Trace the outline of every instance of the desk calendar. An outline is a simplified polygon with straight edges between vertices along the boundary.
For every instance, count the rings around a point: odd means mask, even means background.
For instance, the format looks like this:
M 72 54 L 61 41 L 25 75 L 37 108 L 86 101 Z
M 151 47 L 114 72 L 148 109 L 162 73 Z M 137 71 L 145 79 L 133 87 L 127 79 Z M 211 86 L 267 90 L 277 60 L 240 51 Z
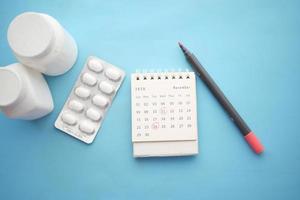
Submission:
M 195 74 L 192 72 L 164 72 L 160 73 L 136 73 L 131 75 L 132 121 L 132 131 L 133 153 L 135 157 L 162 156 L 171 156 L 192 155 L 198 153 L 197 115 Z

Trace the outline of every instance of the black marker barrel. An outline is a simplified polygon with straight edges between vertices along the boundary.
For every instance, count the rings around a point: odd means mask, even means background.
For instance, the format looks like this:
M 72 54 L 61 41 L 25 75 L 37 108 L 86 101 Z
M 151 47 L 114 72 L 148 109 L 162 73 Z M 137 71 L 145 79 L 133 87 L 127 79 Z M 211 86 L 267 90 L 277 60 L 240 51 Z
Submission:
M 236 125 L 247 142 L 254 151 L 259 154 L 263 152 L 264 148 L 255 135 L 250 129 L 246 123 L 235 109 L 214 81 L 201 64 L 195 56 L 185 47 L 180 43 L 179 44 L 179 45 L 186 57 L 186 58 L 191 65 L 194 70 L 203 81 L 213 94 L 232 120 Z

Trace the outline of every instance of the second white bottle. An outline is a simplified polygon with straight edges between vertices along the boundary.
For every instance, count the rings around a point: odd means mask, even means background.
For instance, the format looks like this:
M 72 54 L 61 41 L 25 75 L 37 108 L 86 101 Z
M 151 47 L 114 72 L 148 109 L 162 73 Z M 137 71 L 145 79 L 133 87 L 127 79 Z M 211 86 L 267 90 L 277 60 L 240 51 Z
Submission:
M 41 73 L 30 68 L 26 67 L 19 63 L 15 63 L 4 67 L 0 67 L 0 110 L 6 115 L 11 118 L 31 120 L 39 118 L 45 116 L 53 110 L 53 102 L 51 93 L 49 89 L 46 81 Z

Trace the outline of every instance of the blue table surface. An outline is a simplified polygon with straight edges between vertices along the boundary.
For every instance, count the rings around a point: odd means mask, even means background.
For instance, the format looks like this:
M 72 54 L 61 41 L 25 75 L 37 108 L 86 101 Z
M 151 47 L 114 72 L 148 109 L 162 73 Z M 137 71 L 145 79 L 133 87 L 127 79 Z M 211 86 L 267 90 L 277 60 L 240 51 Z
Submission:
M 48 13 L 57 19 L 74 37 L 78 45 L 79 53 L 77 62 L 68 73 L 55 77 L 46 77 L 53 96 L 55 107 L 52 113 L 41 119 L 33 121 L 11 120 L 0 113 L 0 199 L 125 199 L 298 199 L 300 194 L 300 133 L 299 129 L 300 95 L 299 91 L 300 81 L 300 0 L 260 0 L 245 1 L 231 0 L 149 1 L 126 0 L 122 1 L 29 1 L 5 0 L 0 2 L 0 65 L 5 66 L 16 61 L 7 43 L 6 34 L 9 23 L 15 16 L 25 11 L 32 11 Z M 266 152 L 259 156 L 255 155 L 246 144 L 236 128 L 219 105 L 201 80 L 197 78 L 197 100 L 200 154 L 192 157 L 154 158 L 136 159 L 132 157 L 130 91 L 130 74 L 139 69 L 191 69 L 177 45 L 177 41 L 181 41 L 197 55 L 203 64 L 230 100 L 264 144 Z M 127 76 L 93 144 L 87 145 L 55 129 L 53 124 L 65 101 L 86 59 L 89 55 L 95 55 L 124 69 Z

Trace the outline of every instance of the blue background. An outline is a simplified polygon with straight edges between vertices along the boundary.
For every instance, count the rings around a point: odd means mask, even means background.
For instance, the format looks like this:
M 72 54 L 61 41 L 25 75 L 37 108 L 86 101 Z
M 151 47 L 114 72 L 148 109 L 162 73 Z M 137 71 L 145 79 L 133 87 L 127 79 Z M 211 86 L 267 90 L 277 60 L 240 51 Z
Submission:
M 299 129 L 300 95 L 299 91 L 300 81 L 300 0 L 263 0 L 241 1 L 237 0 L 169 1 L 88 1 L 27 1 L 7 0 L 0 3 L 0 65 L 4 66 L 16 61 L 7 43 L 6 32 L 10 21 L 17 15 L 25 11 L 45 12 L 56 18 L 73 36 L 77 42 L 79 49 L 78 59 L 71 71 L 59 77 L 46 77 L 53 95 L 55 110 L 44 118 L 33 121 L 10 120 L 0 113 L 0 199 L 198 199 L 298 199 L 300 194 L 300 134 Z M 177 41 L 181 41 L 196 54 L 212 76 L 265 145 L 266 151 L 262 156 L 255 155 L 246 144 L 236 128 L 201 81 L 197 79 L 199 143 L 200 155 L 193 157 L 158 158 L 134 159 L 132 155 L 131 134 L 130 88 L 130 74 L 137 69 L 190 69 L 177 45 Z M 88 55 L 95 55 L 123 68 L 127 73 L 127 77 L 116 98 L 93 145 L 87 145 L 55 129 L 53 124 L 65 101 Z

